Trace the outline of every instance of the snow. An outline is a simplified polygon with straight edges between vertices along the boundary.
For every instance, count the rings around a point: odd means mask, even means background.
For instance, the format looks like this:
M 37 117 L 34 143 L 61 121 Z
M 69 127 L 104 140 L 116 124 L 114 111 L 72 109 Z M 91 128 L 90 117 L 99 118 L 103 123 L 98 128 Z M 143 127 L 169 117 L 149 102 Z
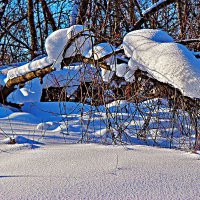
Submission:
M 128 65 L 126 64 L 119 64 L 117 65 L 116 66 L 116 75 L 119 77 L 124 77 L 124 76 L 128 70 Z
M 137 69 L 148 72 L 149 75 L 162 82 L 170 84 L 181 91 L 183 95 L 193 98 L 200 98 L 200 89 L 199 85 L 200 77 L 200 61 L 194 57 L 194 53 L 190 52 L 187 48 L 180 44 L 176 44 L 173 39 L 166 32 L 159 30 L 143 29 L 128 33 L 124 38 L 123 43 L 123 47 L 126 55 L 130 58 L 127 65 L 118 65 L 116 62 L 116 56 L 112 56 L 104 61 L 111 66 L 111 71 L 103 69 L 101 71 L 102 80 L 109 83 L 115 73 L 120 77 L 124 77 L 127 82 L 134 82 L 135 79 L 134 74 Z M 78 87 L 80 78 L 84 77 L 85 81 L 91 81 L 94 77 L 96 71 L 95 66 L 89 65 L 84 66 L 80 65 L 74 68 L 70 68 L 67 70 L 73 72 L 60 72 L 61 63 L 63 59 L 78 54 L 84 55 L 85 57 L 92 58 L 94 52 L 94 59 L 97 60 L 113 52 L 114 53 L 116 49 L 115 47 L 107 43 L 102 43 L 92 46 L 93 42 L 94 42 L 93 33 L 89 32 L 83 25 L 75 25 L 68 28 L 55 31 L 47 38 L 45 45 L 47 53 L 47 57 L 40 58 L 24 65 L 8 70 L 7 76 L 7 80 L 11 79 L 24 74 L 53 64 L 53 68 L 58 71 L 45 77 L 45 82 L 41 88 L 37 83 L 36 85 L 40 90 L 38 94 L 26 84 L 25 88 L 19 89 L 12 94 L 13 97 L 23 103 L 31 101 L 35 102 L 40 100 L 42 88 L 50 87 L 52 85 L 57 87 L 65 84 L 68 97 L 71 96 Z M 70 39 L 83 30 L 85 35 L 78 38 L 73 42 L 66 52 L 63 52 Z M 1 74 L 0 80 L 0 84 L 4 85 L 5 74 Z M 62 80 L 56 80 L 58 76 Z M 163 1 L 160 1 L 156 3 L 157 5 Z M 70 79 L 65 78 L 66 73 L 68 78 Z M 11 95 L 9 98 L 12 101 Z M 89 70 L 89 73 L 85 72 Z
M 152 118 L 148 126 L 149 130 L 145 140 L 149 144 L 153 144 L 152 139 L 156 133 L 156 144 L 165 147 L 169 147 L 170 141 L 165 138 L 170 136 L 172 131 L 170 120 L 172 118 L 172 114 L 169 108 L 167 108 L 167 102 L 163 102 L 163 106 L 158 105 L 158 109 L 154 107 L 158 100 L 155 100 L 144 102 L 139 105 L 120 100 L 122 101 L 115 101 L 108 104 L 99 106 L 92 106 L 90 105 L 72 102 L 29 102 L 25 103 L 20 110 L 12 110 L 8 108 L 4 109 L 0 116 L 0 121 L 1 127 L 0 132 L 4 133 L 2 136 L 0 133 L 0 140 L 3 135 L 11 136 L 16 135 L 21 135 L 28 136 L 35 139 L 36 141 L 42 137 L 46 144 L 54 142 L 55 137 L 62 143 L 73 143 L 79 141 L 83 136 L 83 141 L 87 141 L 88 137 L 90 142 L 101 143 L 103 142 L 111 144 L 112 141 L 109 133 L 115 133 L 116 140 L 118 140 L 118 135 L 122 129 L 121 137 L 123 142 L 134 143 L 137 137 L 138 129 L 142 128 L 145 119 L 151 111 Z M 183 139 L 186 145 L 192 145 L 194 140 L 194 131 L 188 129 L 193 139 L 184 138 L 186 136 L 180 134 L 179 126 L 177 123 L 177 127 L 174 127 L 173 132 L 175 139 L 172 143 L 173 147 L 180 147 L 180 141 Z M 112 93 L 108 90 L 105 95 L 108 99 Z M 184 119 L 187 120 L 185 127 L 186 130 L 190 119 Z M 149 108 L 153 106 L 155 110 L 155 113 Z M 28 132 L 26 128 L 21 128 L 24 126 L 30 127 Z M 106 133 L 99 134 L 105 129 Z M 142 115 L 138 109 L 142 111 Z
M 176 150 L 163 149 L 154 147 L 150 147 L 145 144 L 152 144 L 153 131 L 156 129 L 161 132 L 165 130 L 164 136 L 171 132 L 170 110 L 163 105 L 153 112 L 149 127 L 146 143 L 138 140 L 135 134 L 139 128 L 143 125 L 145 118 L 149 111 L 149 106 L 154 105 L 156 100 L 148 101 L 137 105 L 143 113 L 143 117 L 140 116 L 136 109 L 136 105 L 123 100 L 111 102 L 105 106 L 92 106 L 85 104 L 70 102 L 29 102 L 25 103 L 21 110 L 14 110 L 9 107 L 0 107 L 0 192 L 0 199 L 5 200 L 16 199 L 139 199 L 199 199 L 199 185 L 200 181 L 199 168 L 199 162 L 200 156 Z M 125 129 L 122 135 L 122 140 L 128 144 L 126 146 L 112 145 L 111 132 L 117 139 L 119 132 L 119 128 Z M 158 135 L 157 141 L 161 146 L 168 147 L 168 141 Z M 88 142 L 91 144 L 76 144 L 82 137 L 84 142 Z M 11 138 L 14 139 L 17 144 L 10 144 Z M 176 127 L 174 127 L 174 138 L 177 133 Z M 159 118 L 160 122 L 160 128 L 156 122 Z M 180 134 L 177 139 L 181 139 Z M 100 145 L 101 142 L 106 145 Z M 133 145 L 130 145 L 130 140 Z
M 114 53 L 114 52 L 116 49 L 115 47 L 108 43 L 100 43 L 92 47 L 89 51 L 85 56 L 85 57 L 92 58 L 90 57 L 94 56 L 94 59 L 97 60 L 107 55 L 107 54 Z M 111 65 L 115 64 L 115 58 L 116 57 L 112 56 L 105 60 L 106 63 Z
M 41 97 L 42 91 L 42 87 L 38 78 L 36 78 L 31 81 L 27 82 L 23 88 L 18 88 L 7 97 L 7 100 L 10 102 L 21 104 L 21 103 L 30 102 L 39 102 Z
M 86 27 L 82 25 L 75 25 L 68 28 L 67 34 L 68 40 L 69 40 L 75 36 L 77 34 L 84 30 L 86 30 L 83 33 L 84 36 L 78 37 L 71 45 L 68 51 L 66 52 L 65 57 L 69 57 L 73 56 L 77 54 L 81 54 L 83 55 L 90 50 L 94 41 L 93 34 L 90 30 L 89 32 Z
M 86 29 L 84 26 L 80 25 L 74 25 L 69 28 L 63 29 L 58 30 L 54 32 L 46 39 L 45 46 L 47 54 L 47 57 L 42 58 L 38 60 L 35 60 L 22 66 L 18 67 L 8 70 L 7 79 L 8 80 L 25 74 L 32 71 L 36 71 L 37 69 L 41 69 L 48 66 L 53 64 L 54 69 L 59 70 L 60 70 L 62 61 L 64 56 L 65 58 L 73 56 L 76 54 L 87 54 L 84 52 L 88 52 L 91 47 L 93 38 L 92 40 L 91 35 L 93 34 L 88 32 L 87 30 L 82 33 L 87 35 L 86 36 L 82 36 L 75 40 L 68 49 L 65 54 L 66 55 L 63 55 L 64 49 L 67 44 L 67 43 L 73 36 L 82 31 Z
M 80 78 L 81 80 L 86 82 L 90 82 L 94 79 L 97 69 L 91 65 L 76 65 L 74 66 L 67 66 L 65 67 L 61 70 L 52 72 L 43 77 L 43 82 L 44 83 L 40 84 L 40 80 L 37 78 L 25 83 L 25 86 L 21 88 L 16 88 L 16 90 L 11 93 L 7 98 L 8 101 L 13 103 L 17 103 L 21 104 L 27 102 L 40 102 L 41 97 L 42 93 L 42 89 L 46 89 L 50 87 L 64 87 L 68 97 L 72 95 L 77 89 L 80 84 Z
M 36 71 L 37 69 L 41 69 L 48 66 L 52 64 L 52 60 L 47 57 L 44 57 L 44 58 L 37 60 L 31 62 L 26 64 L 19 67 L 18 67 L 8 70 L 7 76 L 7 80 L 12 79 L 19 76 L 23 75 L 29 72 Z
M 185 47 L 183 45 L 174 43 L 172 38 L 164 32 L 160 30 L 142 29 L 144 30 L 139 30 L 128 33 L 124 38 L 124 47 L 126 55 L 131 58 L 128 64 L 133 74 L 136 68 L 146 71 L 156 79 L 162 82 L 168 83 L 179 89 L 183 94 L 183 95 L 194 98 L 200 98 L 200 89 L 199 85 L 200 81 L 200 61 L 194 57 L 194 55 Z
M 36 123 L 36 125 L 39 121 L 38 118 L 37 118 L 33 115 L 29 113 L 23 112 L 16 112 L 12 113 L 4 117 L 1 117 L 2 120 L 6 120 L 9 119 L 11 121 L 16 121 L 30 123 L 34 123 L 32 124 Z
M 45 121 L 59 121 L 66 117 L 66 115 L 75 114 L 79 114 L 82 107 L 82 104 L 80 103 L 68 102 L 67 103 L 63 102 L 37 102 L 33 103 L 31 102 L 29 103 L 25 103 L 21 110 L 24 112 L 31 113 L 39 119 L 44 122 Z M 89 105 L 85 105 L 83 109 L 84 112 L 86 112 L 90 110 L 90 106 Z
M 31 62 L 8 67 L 0 70 L 0 84 L 4 86 L 7 73 L 7 80 L 44 67 L 52 64 L 57 71 L 54 71 L 43 78 L 43 84 L 40 83 L 38 78 L 26 83 L 23 88 L 18 88 L 8 96 L 7 100 L 16 103 L 24 103 L 20 110 L 11 107 L 0 105 L 0 200 L 19 199 L 200 199 L 199 188 L 200 181 L 199 166 L 200 152 L 196 155 L 173 150 L 149 147 L 146 145 L 154 145 L 154 139 L 159 147 L 189 148 L 194 144 L 194 136 L 195 132 L 190 126 L 191 122 L 187 113 L 184 113 L 183 125 L 189 132 L 189 136 L 180 131 L 179 122 L 172 127 L 172 112 L 168 107 L 168 103 L 161 99 L 155 99 L 135 104 L 122 100 L 114 101 L 106 105 L 96 106 L 72 102 L 40 102 L 42 89 L 50 87 L 64 87 L 69 97 L 78 88 L 81 79 L 87 82 L 93 80 L 98 70 L 95 66 L 77 63 L 73 66 L 67 66 L 60 70 L 60 65 L 63 57 L 69 57 L 78 53 L 90 58 L 94 55 L 94 59 L 97 60 L 115 51 L 115 47 L 107 43 L 101 43 L 92 47 L 93 39 L 87 36 L 82 36 L 74 41 L 63 56 L 63 51 L 69 40 L 80 31 L 85 30 L 84 34 L 92 34 L 87 31 L 84 26 L 78 25 L 56 31 L 48 37 L 45 44 L 47 53 L 46 57 L 39 57 Z M 172 38 L 161 30 L 149 30 L 145 29 L 129 33 L 125 36 L 123 46 L 125 53 L 129 58 L 128 64 L 117 64 L 115 56 L 106 59 L 105 63 L 110 64 L 111 71 L 102 69 L 101 74 L 104 81 L 109 82 L 115 72 L 118 77 L 124 77 L 127 82 L 135 82 L 134 72 L 138 69 L 148 72 L 151 76 L 162 82 L 168 83 L 181 90 L 184 95 L 194 98 L 200 98 L 200 63 L 189 50 L 179 44 L 175 44 Z M 150 113 L 151 117 L 146 134 L 145 142 L 138 140 L 138 132 L 144 125 Z M 111 90 L 104 90 L 104 98 L 108 100 L 113 94 Z M 177 110 L 177 117 L 181 117 L 183 111 Z M 114 88 L 119 86 L 113 81 L 110 86 Z M 124 146 L 114 145 L 114 139 L 117 144 L 127 144 Z M 76 142 L 85 142 L 90 144 L 81 145 Z M 155 6 L 164 1 L 159 1 L 151 7 Z M 168 140 L 173 133 L 173 141 Z M 17 144 L 11 144 L 13 140 Z
M 89 58 L 93 58 L 91 57 L 94 56 L 94 59 L 97 60 L 98 60 L 103 57 L 115 51 L 116 49 L 115 47 L 108 43 L 101 43 L 92 47 L 85 56 L 85 57 Z M 106 82 L 109 82 L 112 77 L 114 73 L 108 70 L 102 69 L 101 70 L 102 80 Z M 116 62 L 116 56 L 111 56 L 103 62 L 107 63 L 109 65 L 113 66 L 113 68 L 115 68 Z M 115 71 L 114 69 L 113 71 Z
M 64 56 L 64 58 L 65 58 L 73 56 L 77 54 L 84 54 L 91 48 L 92 42 L 91 40 L 89 31 L 85 31 L 82 33 L 87 35 L 86 36 L 82 36 L 76 39 L 71 45 L 65 53 L 63 56 L 65 45 L 66 47 L 67 43 L 73 36 L 86 29 L 84 26 L 80 25 L 74 25 L 69 28 L 61 29 L 54 32 L 46 39 L 45 45 L 47 53 L 49 59 L 54 61 L 54 66 L 58 71 L 60 68 L 60 64 Z
M 56 145 L 43 147 L 32 150 L 24 148 L 20 152 L 16 150 L 11 153 L 1 152 L 0 157 L 0 169 L 1 173 L 0 178 L 0 199 L 4 200 L 19 199 L 100 199 L 187 199 L 192 199 L 196 200 L 200 198 L 199 189 L 200 178 L 199 171 L 199 162 L 196 157 L 190 156 L 189 154 L 177 151 L 138 146 L 117 147 L 107 146 L 103 146 L 92 144 L 88 145 Z
M 0 118 L 6 117 L 11 114 L 13 113 L 10 109 L 5 106 L 0 105 Z

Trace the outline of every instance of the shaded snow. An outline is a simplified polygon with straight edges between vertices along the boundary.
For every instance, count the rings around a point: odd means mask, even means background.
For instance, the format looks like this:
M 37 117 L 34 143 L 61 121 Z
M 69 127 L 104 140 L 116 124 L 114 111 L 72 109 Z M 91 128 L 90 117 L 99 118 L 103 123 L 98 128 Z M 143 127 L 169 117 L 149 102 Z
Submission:
M 92 47 L 85 56 L 85 57 L 92 58 L 93 55 L 94 57 L 94 59 L 97 60 L 111 53 L 115 53 L 113 52 L 117 49 L 115 47 L 110 44 L 106 43 L 101 43 Z M 102 69 L 101 68 L 101 73 L 103 81 L 109 82 L 112 77 L 114 73 L 108 70 Z M 109 65 L 114 66 L 116 65 L 116 56 L 111 56 L 104 61 L 104 62 Z
M 127 64 L 120 64 L 116 66 L 116 75 L 119 77 L 124 77 L 124 76 L 129 69 Z
M 153 101 L 144 102 L 141 106 L 144 119 L 137 113 L 135 104 L 124 101 L 116 101 L 103 106 L 98 106 L 94 107 L 70 102 L 66 103 L 48 102 L 26 103 L 22 108 L 23 112 L 15 112 L 5 106 L 8 115 L 0 119 L 0 131 L 4 130 L 5 136 L 0 134 L 0 200 L 23 199 L 115 199 L 167 199 L 192 199 L 197 200 L 200 198 L 199 191 L 200 178 L 199 171 L 199 155 L 193 155 L 184 152 L 150 147 L 144 146 L 144 142 L 138 141 L 132 130 L 142 126 L 149 111 L 148 106 L 155 105 Z M 153 132 L 156 128 L 158 118 L 160 119 L 160 128 L 157 128 L 160 132 L 167 129 L 171 132 L 170 111 L 162 105 L 159 110 L 152 113 L 152 119 L 150 122 L 148 133 L 152 133 L 149 139 L 147 134 L 147 143 L 151 144 Z M 111 134 L 118 135 L 116 120 L 121 128 L 126 127 L 126 137 L 122 137 L 123 141 L 127 142 L 127 136 L 133 145 L 119 146 L 88 144 L 79 145 L 74 144 L 82 138 L 87 136 L 89 142 L 104 142 L 107 144 L 112 144 Z M 11 138 L 15 139 L 16 144 L 9 144 Z M 157 139 L 158 143 L 164 145 L 162 140 Z M 105 124 L 109 121 L 113 129 Z M 174 138 L 176 133 L 174 126 Z
M 136 106 L 142 113 L 143 117 L 136 108 L 135 103 L 129 103 L 126 101 L 117 101 L 110 103 L 105 106 L 93 106 L 85 104 L 70 102 L 26 102 L 22 108 L 22 111 L 5 113 L 0 118 L 1 127 L 0 132 L 0 139 L 5 135 L 9 136 L 14 134 L 21 135 L 25 134 L 27 136 L 34 137 L 36 141 L 41 138 L 47 143 L 53 143 L 55 138 L 62 143 L 72 143 L 76 142 L 82 138 L 85 141 L 105 143 L 112 143 L 111 137 L 111 133 L 114 133 L 117 140 L 119 141 L 118 134 L 121 134 L 120 138 L 125 142 L 129 144 L 134 143 L 138 134 L 138 130 L 142 128 L 144 123 L 150 112 L 152 116 L 148 126 L 148 131 L 145 136 L 147 144 L 153 144 L 153 138 L 156 137 L 156 144 L 165 147 L 169 147 L 169 146 L 181 148 L 181 147 L 186 148 L 194 144 L 194 136 L 195 132 L 189 127 L 190 119 L 186 118 L 184 122 L 185 129 L 190 131 L 191 137 L 187 137 L 180 132 L 179 122 L 172 130 L 171 120 L 173 116 L 169 108 L 167 108 L 167 102 L 160 106 L 156 100 L 148 101 Z M 174 141 L 167 140 L 167 138 L 173 133 Z M 154 114 L 151 109 L 153 105 L 156 110 Z M 13 124 L 19 128 L 13 129 Z M 101 133 L 106 128 L 106 133 L 101 134 Z M 111 95 L 108 90 L 107 98 Z M 155 108 L 156 103 L 158 107 Z M 107 133 L 108 138 L 106 136 Z
M 7 97 L 7 101 L 15 103 L 35 102 L 39 102 L 42 94 L 42 87 L 38 78 L 36 78 L 31 81 L 27 82 L 23 88 L 18 88 L 14 91 Z
M 12 123 L 12 121 L 17 121 L 29 123 L 36 123 L 36 125 L 39 121 L 38 118 L 37 118 L 33 115 L 29 113 L 21 112 L 15 112 L 13 113 L 12 113 L 4 117 L 1 117 L 1 119 L 10 120 L 10 123 Z
M 8 108 L 8 107 L 0 105 L 0 118 L 6 117 L 11 114 L 14 112 Z

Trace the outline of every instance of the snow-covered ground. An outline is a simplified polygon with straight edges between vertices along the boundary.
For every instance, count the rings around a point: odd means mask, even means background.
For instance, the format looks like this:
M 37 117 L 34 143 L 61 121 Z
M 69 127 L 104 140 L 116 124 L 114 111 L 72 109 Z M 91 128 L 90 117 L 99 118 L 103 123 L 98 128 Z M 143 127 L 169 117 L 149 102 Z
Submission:
M 23 199 L 92 199 L 155 199 L 200 199 L 199 191 L 200 177 L 199 169 L 200 165 L 198 154 L 187 153 L 183 151 L 165 149 L 147 146 L 146 143 L 139 141 L 131 130 L 140 126 L 144 123 L 139 115 L 135 113 L 134 118 L 129 118 L 136 112 L 133 104 L 129 104 L 125 101 L 117 101 L 107 105 L 107 109 L 102 106 L 97 107 L 96 112 L 92 106 L 69 102 L 67 103 L 60 103 L 52 102 L 46 103 L 26 103 L 22 108 L 22 113 L 10 107 L 0 107 L 0 200 Z M 118 133 L 116 129 L 128 124 L 126 134 L 122 135 L 122 140 L 127 143 L 132 142 L 132 145 L 117 145 L 113 146 L 110 134 L 111 130 L 108 130 L 106 125 L 109 119 L 112 124 L 112 130 L 116 137 Z M 170 122 L 167 121 L 170 114 L 165 107 L 160 113 L 161 121 L 160 129 L 170 127 Z M 155 129 L 154 119 L 150 123 L 152 133 Z M 10 136 L 15 140 L 16 144 L 10 144 Z M 168 144 L 160 138 L 160 144 L 164 146 Z M 84 144 L 76 144 L 83 137 Z M 147 138 L 148 143 L 151 144 L 152 138 Z M 142 112 L 148 112 L 147 106 Z M 118 126 L 115 125 L 115 120 L 118 120 Z M 157 119 L 157 113 L 153 113 Z
M 199 171 L 200 165 L 200 161 L 198 157 L 184 152 L 173 150 L 148 147 L 138 145 L 121 147 L 119 146 L 106 146 L 94 144 L 83 144 L 71 145 L 48 145 L 42 148 L 13 151 L 2 151 L 0 154 L 0 200 L 45 199 L 89 199 L 116 199 L 120 200 L 137 199 L 160 199 L 181 199 L 196 200 L 200 199 L 199 187 L 200 183 L 200 175 Z
M 112 134 L 115 137 L 114 140 L 121 145 L 121 142 L 128 144 L 134 143 L 138 136 L 144 138 L 147 144 L 154 145 L 158 145 L 164 147 L 187 148 L 194 146 L 194 137 L 195 133 L 188 114 L 178 110 L 174 117 L 171 109 L 167 107 L 168 102 L 155 99 L 156 100 L 147 101 L 137 105 L 126 101 L 115 101 L 104 106 L 92 106 L 90 105 L 72 102 L 29 102 L 25 103 L 21 110 L 17 110 L 10 107 L 2 106 L 0 108 L 0 143 L 7 143 L 10 137 L 22 136 L 28 139 L 41 142 L 45 144 L 60 143 L 74 143 L 82 141 L 83 142 L 113 144 Z M 148 125 L 147 122 L 150 115 L 150 119 Z
M 91 81 L 96 73 L 101 74 L 97 80 L 102 79 L 108 83 L 115 72 L 118 77 L 124 77 L 127 82 L 135 82 L 134 72 L 138 69 L 148 72 L 149 76 L 172 85 L 177 88 L 186 96 L 199 98 L 199 62 L 190 51 L 183 46 L 174 43 L 172 38 L 160 30 L 140 30 L 127 34 L 124 39 L 123 46 L 126 55 L 130 58 L 127 64 L 116 64 L 115 56 L 106 59 L 105 63 L 109 64 L 112 71 L 96 69 L 93 65 L 82 65 L 78 63 L 74 66 L 67 66 L 60 70 L 62 60 L 78 53 L 88 58 L 99 59 L 115 51 L 116 47 L 113 47 L 107 43 L 98 44 L 91 49 L 91 43 L 93 39 L 93 33 L 89 38 L 88 31 L 82 26 L 74 26 L 67 29 L 58 30 L 50 35 L 45 44 L 48 56 L 34 60 L 30 63 L 23 63 L 13 66 L 3 68 L 0 72 L 0 85 L 4 85 L 6 81 L 52 64 L 56 70 L 43 78 L 43 84 L 39 84 L 39 79 L 35 79 L 18 88 L 8 96 L 7 100 L 16 103 L 25 103 L 20 110 L 7 106 L 0 105 L 0 200 L 19 199 L 163 199 L 200 199 L 199 188 L 200 183 L 199 166 L 199 154 L 194 154 L 178 151 L 146 146 L 153 145 L 176 148 L 193 149 L 195 132 L 194 123 L 187 112 L 176 109 L 174 116 L 168 101 L 161 99 L 154 99 L 136 104 L 125 101 L 114 101 L 105 105 L 97 106 L 71 102 L 39 102 L 42 94 L 42 89 L 52 86 L 57 87 L 66 87 L 67 95 L 73 94 L 80 84 L 80 79 Z M 79 32 L 86 34 L 73 41 L 69 49 L 65 49 L 67 44 Z M 199 128 L 199 119 L 194 122 Z M 194 149 L 198 153 L 198 143 Z M 110 97 L 105 94 L 105 99 Z M 139 142 L 138 138 L 144 140 Z

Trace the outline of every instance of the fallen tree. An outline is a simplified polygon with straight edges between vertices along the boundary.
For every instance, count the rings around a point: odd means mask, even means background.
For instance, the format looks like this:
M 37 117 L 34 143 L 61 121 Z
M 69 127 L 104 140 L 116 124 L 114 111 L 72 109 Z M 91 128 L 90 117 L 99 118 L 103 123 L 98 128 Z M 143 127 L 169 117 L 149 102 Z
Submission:
M 138 68 L 134 73 L 135 80 L 132 84 L 133 95 L 131 101 L 135 102 L 144 101 L 150 99 L 157 98 L 174 99 L 176 103 L 177 108 L 184 109 L 184 110 L 199 109 L 200 104 L 198 99 L 191 98 L 183 95 L 181 91 L 177 88 L 170 84 L 157 80 L 149 75 L 148 73 Z M 94 58 L 95 51 L 91 57 L 86 57 L 79 53 L 69 57 L 65 57 L 66 53 L 76 41 L 78 39 L 81 37 L 93 38 L 93 34 L 87 34 L 85 29 L 79 32 L 71 37 L 64 46 L 61 62 L 61 69 L 65 66 L 71 65 L 74 63 L 91 64 L 97 68 L 101 68 L 108 71 L 112 70 L 110 64 L 106 63 L 106 60 L 113 56 L 117 56 L 119 54 L 124 54 L 124 50 L 123 48 L 115 50 L 97 59 Z M 46 62 L 49 64 L 46 66 L 39 66 L 34 70 L 8 80 L 1 90 L 1 95 L 0 102 L 4 104 L 8 104 L 6 99 L 10 93 L 14 91 L 16 86 L 20 84 L 24 84 L 29 81 L 36 78 L 40 78 L 41 82 L 44 76 L 57 69 L 54 66 L 54 62 L 50 63 Z M 119 79 L 116 75 L 113 79 Z M 32 64 L 34 66 L 34 60 Z M 140 94 L 140 96 L 137 95 Z

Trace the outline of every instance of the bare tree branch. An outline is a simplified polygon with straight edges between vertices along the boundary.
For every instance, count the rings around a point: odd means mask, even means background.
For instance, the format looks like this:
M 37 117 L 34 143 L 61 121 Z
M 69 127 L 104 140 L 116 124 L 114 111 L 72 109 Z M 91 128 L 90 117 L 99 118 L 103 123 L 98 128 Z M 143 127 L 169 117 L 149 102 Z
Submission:
M 2 5 L 0 5 L 0 27 L 1 25 L 1 21 L 5 11 L 6 7 L 8 4 L 8 0 L 2 0 L 1 3 L 2 1 Z
M 22 21 L 27 18 L 27 15 L 24 16 L 16 21 L 11 22 L 6 28 L 6 30 L 4 32 L 0 33 L 0 41 L 2 37 L 7 33 L 8 33 L 8 31 L 9 29 Z M 4 28 L 3 27 L 3 29 L 4 29 Z
M 139 29 L 141 28 L 142 24 L 143 24 L 149 19 L 152 14 L 161 9 L 177 1 L 175 0 L 164 0 L 159 3 L 157 3 L 155 7 L 154 5 L 151 9 L 151 6 L 148 11 L 142 14 L 142 17 L 134 24 L 134 28 L 133 28 L 134 30 Z
M 43 12 L 45 12 L 48 20 L 51 26 L 53 31 L 56 31 L 57 29 L 57 27 L 54 19 L 51 12 L 50 11 L 45 0 L 40 0 L 40 1 L 42 5 Z
M 174 42 L 179 43 L 185 45 L 193 43 L 197 43 L 195 42 L 200 43 L 200 38 L 196 38 L 198 39 L 188 39 L 176 41 Z

